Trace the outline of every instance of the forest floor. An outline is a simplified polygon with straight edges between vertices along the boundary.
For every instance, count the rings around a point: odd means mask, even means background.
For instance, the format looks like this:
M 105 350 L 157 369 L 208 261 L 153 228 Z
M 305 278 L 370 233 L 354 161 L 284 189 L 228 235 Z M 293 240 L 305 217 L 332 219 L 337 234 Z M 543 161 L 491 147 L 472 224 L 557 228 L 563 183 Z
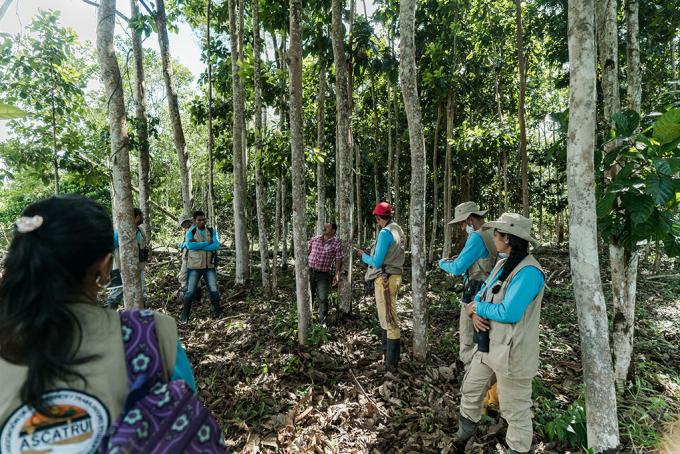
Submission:
M 364 297 L 358 287 L 351 317 L 339 318 L 334 305 L 328 330 L 313 325 L 308 348 L 298 348 L 293 270 L 291 266 L 281 277 L 279 291 L 271 300 L 264 300 L 256 277 L 250 287 L 233 288 L 233 276 L 220 274 L 224 318 L 212 321 L 206 296 L 194 312 L 191 323 L 180 327 L 180 335 L 193 365 L 201 399 L 210 408 L 224 428 L 227 442 L 233 452 L 348 453 L 453 453 L 452 437 L 457 428 L 461 368 L 457 362 L 458 295 L 452 288 L 460 283 L 436 269 L 429 272 L 430 357 L 425 365 L 412 358 L 410 288 L 407 278 L 400 295 L 398 309 L 402 324 L 402 356 L 400 370 L 392 374 L 383 371 L 377 317 L 372 298 Z M 680 413 L 680 278 L 667 262 L 653 276 L 644 264 L 639 278 L 635 350 L 635 380 L 619 397 L 619 418 L 624 452 L 652 452 L 660 449 L 663 436 Z M 563 249 L 543 248 L 536 255 L 546 269 L 548 284 L 543 303 L 541 331 L 541 367 L 533 385 L 535 450 L 540 453 L 584 452 L 586 434 L 577 319 L 570 280 L 568 253 Z M 150 263 L 149 298 L 154 308 L 179 318 L 180 306 L 175 294 L 178 262 L 165 260 Z M 471 453 L 504 452 L 505 422 L 493 411 L 482 419 L 481 430 L 465 449 Z M 602 277 L 608 293 L 608 274 Z

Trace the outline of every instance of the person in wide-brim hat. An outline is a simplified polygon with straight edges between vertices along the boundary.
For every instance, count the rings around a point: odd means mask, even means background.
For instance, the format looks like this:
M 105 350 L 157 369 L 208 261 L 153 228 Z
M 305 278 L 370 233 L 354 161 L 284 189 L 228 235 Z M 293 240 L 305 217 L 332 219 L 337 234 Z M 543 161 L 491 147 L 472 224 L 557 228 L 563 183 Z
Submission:
M 504 213 L 498 220 L 485 223 L 482 227 L 483 230 L 494 229 L 500 232 L 514 235 L 529 242 L 534 246 L 538 246 L 538 240 L 531 235 L 532 224 L 531 220 L 517 213 Z
M 454 213 L 454 217 L 449 223 L 450 225 L 459 223 L 465 221 L 470 215 L 474 214 L 478 216 L 483 217 L 489 210 L 481 210 L 478 204 L 472 201 L 468 201 L 460 204 L 455 207 Z

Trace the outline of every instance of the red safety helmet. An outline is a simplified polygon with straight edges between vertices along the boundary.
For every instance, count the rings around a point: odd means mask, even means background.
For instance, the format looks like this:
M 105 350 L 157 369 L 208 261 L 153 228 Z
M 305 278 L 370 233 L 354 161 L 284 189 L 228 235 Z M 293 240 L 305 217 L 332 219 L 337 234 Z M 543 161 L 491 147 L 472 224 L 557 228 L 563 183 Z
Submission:
M 377 204 L 372 212 L 373 215 L 384 216 L 392 216 L 393 212 L 393 208 L 392 207 L 389 203 L 385 202 L 381 202 Z

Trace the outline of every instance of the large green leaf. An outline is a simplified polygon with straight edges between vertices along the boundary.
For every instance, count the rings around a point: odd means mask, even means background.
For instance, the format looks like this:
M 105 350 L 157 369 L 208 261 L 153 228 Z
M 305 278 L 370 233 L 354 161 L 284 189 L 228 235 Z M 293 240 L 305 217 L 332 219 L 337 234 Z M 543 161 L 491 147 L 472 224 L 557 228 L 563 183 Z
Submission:
M 596 211 L 598 218 L 602 218 L 607 216 L 611 210 L 614 202 L 617 197 L 616 193 L 609 192 L 603 196 L 598 202 L 596 207 Z
M 654 160 L 654 166 L 657 171 L 661 174 L 670 176 L 673 173 L 671 165 L 668 161 L 669 160 L 661 159 L 657 159 L 659 160 Z
M 620 136 L 628 137 L 632 136 L 635 130 L 638 126 L 640 121 L 640 115 L 636 112 L 632 110 L 628 110 L 614 114 L 612 118 L 615 124 L 617 133 Z
M 680 109 L 671 109 L 660 117 L 653 125 L 654 130 L 653 137 L 660 142 L 661 145 L 675 140 L 680 137 Z
M 674 184 L 673 179 L 665 175 L 658 175 L 653 173 L 648 175 L 645 182 L 646 184 L 646 193 L 653 197 L 657 204 L 663 204 L 674 198 Z
M 640 224 L 646 221 L 654 210 L 655 206 L 654 200 L 649 196 L 645 194 L 629 198 L 626 202 L 626 207 L 631 213 L 631 219 L 635 225 Z
M 0 103 L 0 119 L 13 119 L 22 117 L 26 115 L 26 112 L 14 106 L 4 103 Z

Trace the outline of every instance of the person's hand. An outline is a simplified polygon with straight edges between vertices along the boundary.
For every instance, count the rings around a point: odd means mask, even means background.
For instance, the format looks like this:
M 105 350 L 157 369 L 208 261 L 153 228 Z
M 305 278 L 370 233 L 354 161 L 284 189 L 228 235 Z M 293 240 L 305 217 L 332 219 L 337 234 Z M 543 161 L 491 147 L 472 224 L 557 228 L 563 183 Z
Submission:
M 332 287 L 336 287 L 339 282 L 340 278 L 340 274 L 338 273 L 336 273 L 333 278 L 332 281 Z
M 365 252 L 361 249 L 356 249 L 355 253 L 357 257 L 361 259 L 364 253 Z
M 467 303 L 465 307 L 465 311 L 468 316 L 468 317 L 472 317 L 473 313 L 474 315 L 474 310 L 475 302 L 470 302 L 472 303 Z
M 476 314 L 472 314 L 472 322 L 474 327 L 477 332 L 483 331 L 487 331 L 490 329 L 490 325 L 489 321 L 481 317 Z

